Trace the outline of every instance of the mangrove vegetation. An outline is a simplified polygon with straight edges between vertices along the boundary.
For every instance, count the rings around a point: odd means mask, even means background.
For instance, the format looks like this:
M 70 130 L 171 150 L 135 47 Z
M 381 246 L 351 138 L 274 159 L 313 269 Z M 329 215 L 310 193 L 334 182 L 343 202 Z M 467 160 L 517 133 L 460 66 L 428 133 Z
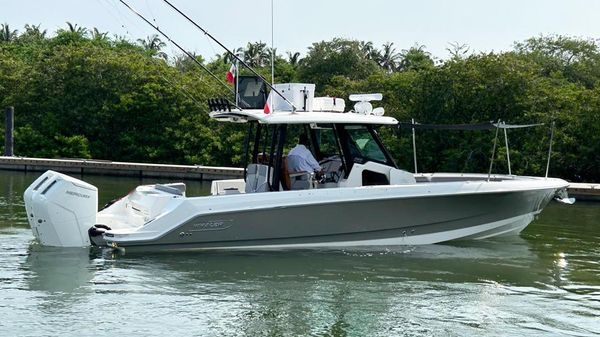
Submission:
M 406 123 L 414 118 L 419 123 L 477 123 L 501 120 L 511 124 L 545 123 L 541 127 L 508 131 L 513 174 L 544 175 L 551 125 L 555 123 L 551 175 L 574 181 L 600 181 L 600 48 L 595 40 L 558 36 L 538 36 L 515 44 L 511 51 L 472 54 L 465 45 L 449 44 L 449 58 L 442 60 L 432 57 L 422 45 L 402 47 L 389 43 L 377 47 L 372 42 L 338 39 L 313 43 L 307 50 L 281 53 L 260 42 L 252 42 L 240 49 L 245 61 L 267 76 L 270 71 L 270 56 L 275 53 L 276 82 L 316 83 L 317 94 L 345 98 L 352 93 L 381 92 L 386 114 Z M 0 105 L 15 107 L 15 153 L 19 156 L 89 158 L 124 161 L 230 166 L 241 166 L 245 126 L 212 121 L 208 117 L 207 98 L 229 96 L 228 89 L 208 75 L 188 56 L 164 54 L 165 42 L 154 36 L 134 41 L 70 23 L 51 36 L 39 26 L 29 25 L 18 31 L 7 24 L 0 25 Z M 419 171 L 487 172 L 495 131 L 417 131 Z M 401 167 L 412 171 L 412 143 L 410 131 L 382 128 L 380 132 Z M 194 55 L 197 60 L 223 79 L 232 59 L 226 55 L 203 56 Z M 496 153 L 495 172 L 506 173 L 505 148 L 501 145 Z

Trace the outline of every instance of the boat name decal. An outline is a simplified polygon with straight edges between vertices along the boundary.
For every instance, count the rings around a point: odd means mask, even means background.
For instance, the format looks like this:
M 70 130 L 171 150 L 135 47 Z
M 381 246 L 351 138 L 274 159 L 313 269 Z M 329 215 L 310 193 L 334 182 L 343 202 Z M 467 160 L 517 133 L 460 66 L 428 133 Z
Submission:
M 230 222 L 233 220 L 212 220 L 208 221 L 195 223 L 192 224 L 192 231 L 203 231 L 222 230 L 227 229 L 231 227 L 231 226 Z
M 84 194 L 81 193 L 68 190 L 65 193 L 70 195 L 82 198 L 90 199 L 90 195 Z

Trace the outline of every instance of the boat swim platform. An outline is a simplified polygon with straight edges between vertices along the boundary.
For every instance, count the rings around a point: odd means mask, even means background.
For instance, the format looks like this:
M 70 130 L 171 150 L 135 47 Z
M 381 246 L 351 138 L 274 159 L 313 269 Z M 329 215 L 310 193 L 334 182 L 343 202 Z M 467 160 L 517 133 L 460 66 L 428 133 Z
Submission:
M 54 159 L 0 156 L 0 170 L 5 170 L 31 172 L 43 172 L 47 170 L 52 170 L 64 173 L 78 174 L 83 175 L 103 175 L 122 176 L 146 178 L 161 178 L 195 180 L 209 180 L 232 179 L 242 178 L 244 170 L 242 168 L 220 167 L 193 165 L 182 165 L 160 164 L 125 162 L 117 162 L 105 160 L 83 159 Z

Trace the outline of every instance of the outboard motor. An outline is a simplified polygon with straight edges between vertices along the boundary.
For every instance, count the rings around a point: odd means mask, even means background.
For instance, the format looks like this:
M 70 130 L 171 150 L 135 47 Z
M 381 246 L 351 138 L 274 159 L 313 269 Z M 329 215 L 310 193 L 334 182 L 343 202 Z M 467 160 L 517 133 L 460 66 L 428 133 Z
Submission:
M 24 193 L 24 198 L 28 221 L 35 236 L 41 244 L 48 246 L 67 247 L 82 247 L 91 246 L 88 231 L 96 222 L 98 190 L 95 186 L 69 176 L 50 170 L 42 175 L 29 186 Z

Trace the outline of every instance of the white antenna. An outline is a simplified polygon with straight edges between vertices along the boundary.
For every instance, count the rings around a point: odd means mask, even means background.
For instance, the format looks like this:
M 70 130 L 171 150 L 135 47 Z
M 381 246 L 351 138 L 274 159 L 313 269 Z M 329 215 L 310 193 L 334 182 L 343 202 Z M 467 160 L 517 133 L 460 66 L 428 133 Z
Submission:
M 415 130 L 414 126 L 415 122 L 414 118 L 410 120 L 413 125 L 412 130 L 412 137 L 413 153 L 414 169 L 414 173 L 417 174 L 418 173 L 417 166 L 417 162 L 416 145 L 416 141 Z
M 238 108 L 239 106 L 239 62 L 237 58 L 236 57 L 235 64 L 234 72 L 235 80 L 235 103 Z
M 274 74 L 274 52 L 275 54 L 274 45 L 274 0 L 271 0 L 271 81 L 272 85 L 275 85 Z M 269 105 L 272 112 L 274 110 L 273 99 L 273 95 L 269 95 L 270 97 L 270 103 Z
M 546 169 L 545 173 L 545 177 L 547 180 L 549 170 L 551 157 L 552 153 L 552 147 L 553 135 L 555 126 L 555 122 L 553 119 L 551 126 L 551 130 L 549 144 L 548 156 Z

